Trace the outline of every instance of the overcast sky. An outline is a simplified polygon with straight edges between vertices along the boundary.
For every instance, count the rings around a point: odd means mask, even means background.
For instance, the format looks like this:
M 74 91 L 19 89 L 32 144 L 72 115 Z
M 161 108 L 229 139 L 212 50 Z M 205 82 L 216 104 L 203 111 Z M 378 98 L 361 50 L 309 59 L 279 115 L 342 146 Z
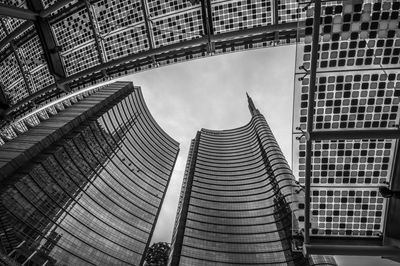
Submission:
M 252 97 L 256 106 L 266 118 L 286 158 L 291 166 L 293 86 L 295 50 L 295 46 L 285 46 L 234 53 L 209 57 L 163 67 L 129 76 L 121 79 L 133 81 L 134 85 L 141 86 L 145 101 L 154 118 L 167 133 L 180 143 L 180 151 L 153 237 L 152 242 L 164 241 L 170 243 L 176 212 L 190 141 L 201 128 L 216 129 L 226 129 L 239 127 L 248 123 L 251 117 L 247 105 L 246 91 Z M 357 265 L 370 266 L 379 266 L 400 265 L 380 258 L 366 258 L 342 257 L 337 259 L 341 266 L 353 266 Z

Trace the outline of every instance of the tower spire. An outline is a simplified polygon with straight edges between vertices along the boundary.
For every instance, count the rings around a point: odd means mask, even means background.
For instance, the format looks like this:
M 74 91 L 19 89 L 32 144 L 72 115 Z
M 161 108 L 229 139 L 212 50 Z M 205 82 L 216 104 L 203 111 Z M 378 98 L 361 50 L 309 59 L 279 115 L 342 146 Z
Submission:
M 248 100 L 248 105 L 250 112 L 252 116 L 259 114 L 259 111 L 255 106 L 252 99 L 248 94 L 246 91 L 246 95 Z

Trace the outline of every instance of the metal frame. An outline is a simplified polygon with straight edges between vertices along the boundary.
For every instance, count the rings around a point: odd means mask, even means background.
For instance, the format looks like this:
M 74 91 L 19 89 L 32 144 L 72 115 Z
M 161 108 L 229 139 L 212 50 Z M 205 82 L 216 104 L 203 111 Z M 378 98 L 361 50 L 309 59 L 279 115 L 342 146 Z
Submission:
M 31 21 L 26 21 L 17 28 L 11 32 L 7 34 L 7 35 L 4 39 L 0 41 L 0 50 L 8 44 L 12 42 L 15 38 L 26 30 L 33 25 L 33 22 Z
M 214 31 L 212 19 L 212 13 L 211 4 L 210 0 L 202 0 L 201 3 L 201 8 L 203 24 L 204 32 L 207 37 L 207 42 L 208 40 L 207 47 L 207 52 L 212 55 L 215 51 L 215 47 L 213 42 L 212 41 L 212 36 L 214 35 Z
M 10 44 L 11 49 L 17 62 L 19 70 L 20 70 L 22 78 L 23 78 L 24 82 L 30 96 L 32 93 L 32 89 L 31 91 L 30 85 L 21 61 L 20 58 L 20 56 L 15 45 L 13 41 L 11 41 Z M 1 26 L 8 36 L 9 32 L 2 18 L 0 18 L 0 22 Z
M 48 19 L 44 18 L 41 18 L 34 22 L 37 33 L 41 43 L 44 54 L 48 67 L 50 74 L 54 76 L 57 84 L 60 79 L 67 77 L 66 71 L 64 67 L 60 53 L 60 47 L 58 46 Z M 39 13 L 44 10 L 43 3 L 39 0 L 27 0 L 27 4 L 30 9 L 34 11 Z M 66 90 L 63 87 L 62 90 Z
M 92 76 L 98 76 L 101 71 L 106 70 L 109 72 L 115 67 L 122 68 L 126 65 L 134 64 L 138 66 L 146 64 L 139 64 L 143 61 L 149 61 L 154 56 L 160 57 L 161 56 L 181 54 L 187 51 L 192 51 L 197 49 L 204 50 L 204 46 L 208 44 L 207 36 L 183 42 L 173 44 L 152 49 L 138 54 L 134 54 L 114 60 L 106 62 L 105 63 L 77 73 L 59 81 L 62 84 L 70 84 L 71 88 L 75 84 L 79 83 L 79 80 L 84 77 L 88 77 L 88 82 L 96 79 L 97 78 Z M 230 45 L 235 42 L 250 43 L 254 39 L 259 40 L 264 38 L 268 34 L 278 31 L 282 33 L 282 39 L 288 34 L 297 34 L 297 22 L 273 25 L 225 33 L 211 36 L 211 40 L 218 46 Z M 53 84 L 34 93 L 28 97 L 20 101 L 11 107 L 8 113 L 11 113 L 30 102 L 43 95 L 55 89 L 57 85 Z
M 373 237 L 336 237 L 332 238 L 321 236 L 310 236 L 310 215 L 311 185 L 312 141 L 331 140 L 362 139 L 400 139 L 400 130 L 398 126 L 391 129 L 385 129 L 333 130 L 317 130 L 313 131 L 313 125 L 315 106 L 315 90 L 318 60 L 319 34 L 321 15 L 321 0 L 314 0 L 315 6 L 313 25 L 312 42 L 311 51 L 310 80 L 308 93 L 307 120 L 305 136 L 306 140 L 305 179 L 305 226 L 303 252 L 306 255 L 314 254 L 319 255 L 353 255 L 399 257 L 400 251 L 400 240 L 387 237 L 387 225 L 392 223 L 390 229 L 395 230 L 395 236 L 399 238 L 400 232 L 398 226 L 399 218 L 394 222 L 394 217 L 390 218 L 386 216 L 383 236 Z M 400 182 L 397 177 L 400 171 L 400 152 L 399 141 L 395 150 L 397 162 L 392 173 L 392 188 L 398 189 Z M 397 214 L 400 207 L 400 200 L 396 199 L 390 199 L 387 213 L 391 211 L 393 216 Z
M 309 134 L 311 140 L 333 140 L 356 139 L 400 139 L 400 131 L 397 127 L 393 129 L 389 129 L 383 130 L 385 129 L 373 130 L 341 130 L 343 131 L 338 130 L 314 131 Z
M 153 63 L 157 60 L 164 60 L 192 53 L 198 53 L 206 49 L 209 54 L 213 54 L 217 45 L 221 50 L 225 47 L 235 47 L 236 45 L 249 44 L 262 41 L 271 41 L 271 33 L 275 33 L 275 38 L 287 39 L 296 34 L 297 24 L 293 23 L 277 24 L 261 27 L 215 35 L 213 33 L 211 0 L 201 0 L 203 23 L 205 26 L 206 36 L 183 42 L 161 47 L 155 48 L 152 35 L 151 22 L 148 16 L 148 9 L 146 0 L 141 0 L 146 28 L 148 35 L 150 49 L 142 53 L 132 55 L 107 62 L 101 55 L 101 41 L 95 29 L 95 18 L 91 17 L 89 12 L 89 17 L 94 36 L 96 47 L 99 52 L 100 64 L 97 66 L 68 77 L 63 64 L 56 41 L 51 31 L 50 22 L 53 23 L 64 17 L 77 11 L 88 7 L 92 3 L 96 2 L 96 0 L 89 0 L 81 1 L 54 15 L 57 10 L 71 3 L 74 0 L 59 0 L 53 5 L 45 9 L 41 1 L 35 0 L 27 0 L 30 11 L 35 17 L 36 21 L 28 21 L 11 33 L 9 37 L 0 42 L 0 47 L 4 47 L 20 34 L 34 24 L 40 39 L 50 73 L 55 77 L 56 83 L 49 86 L 28 96 L 10 108 L 9 114 L 23 113 L 30 109 L 28 104 L 38 98 L 40 98 L 39 103 L 58 93 L 55 88 L 66 90 L 65 86 L 69 86 L 74 87 L 82 85 L 87 82 L 95 82 L 106 76 L 117 72 L 126 71 L 135 67 L 149 64 L 150 59 Z M 33 33 L 30 30 L 19 39 L 18 45 L 25 41 L 23 36 L 28 36 Z M 24 106 L 24 110 L 17 110 L 22 106 Z M 10 47 L 8 53 L 12 52 Z
M 51 14 L 61 8 L 69 4 L 75 0 L 58 0 L 58 1 L 46 9 L 43 10 L 39 13 L 40 17 L 45 18 L 50 17 Z
M 395 247 L 385 246 L 376 246 L 354 245 L 332 245 L 328 244 L 322 245 L 314 245 L 306 244 L 304 247 L 306 254 L 321 255 L 343 255 L 352 256 L 356 255 L 367 256 L 381 256 L 398 257 L 399 253 L 399 249 Z
M 148 8 L 147 0 L 141 0 L 142 11 L 145 23 L 146 30 L 149 43 L 150 50 L 153 49 L 154 49 L 154 38 L 151 24 L 149 19 Z
M 320 25 L 321 7 L 321 0 L 315 0 L 314 11 L 313 27 L 312 38 L 312 44 L 310 74 L 310 82 L 308 94 L 309 93 L 307 109 L 308 107 L 307 120 L 307 125 L 306 130 L 311 137 L 313 129 L 313 123 L 314 105 L 316 78 L 317 66 L 319 54 L 318 55 L 319 32 Z M 305 222 L 304 243 L 309 245 L 310 241 L 310 201 L 311 169 L 312 141 L 309 137 L 306 141 L 306 147 L 305 170 Z
M 91 12 L 91 5 L 89 0 L 84 0 L 85 6 L 88 13 L 89 20 L 91 27 L 95 43 L 97 52 L 98 52 L 99 61 L 102 65 L 105 61 L 105 57 L 104 59 L 103 54 L 101 43 L 100 43 L 101 41 L 98 34 L 96 25 L 95 24 L 93 16 Z
M 36 21 L 39 16 L 39 13 L 29 10 L 30 9 L 20 8 L 15 6 L 11 6 L 4 4 L 0 3 L 0 16 L 4 16 L 11 17 L 19 19 L 27 20 Z

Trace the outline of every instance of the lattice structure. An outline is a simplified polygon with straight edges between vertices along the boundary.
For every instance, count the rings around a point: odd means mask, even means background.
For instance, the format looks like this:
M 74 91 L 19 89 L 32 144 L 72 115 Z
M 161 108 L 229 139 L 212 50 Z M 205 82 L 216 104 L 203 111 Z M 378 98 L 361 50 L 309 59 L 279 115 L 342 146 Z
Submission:
M 367 1 L 363 2 L 347 2 L 322 6 L 315 85 L 315 104 L 312 127 L 313 131 L 320 132 L 355 130 L 398 130 L 399 118 L 400 75 L 398 73 L 398 65 L 400 46 L 400 27 L 398 20 L 400 5 L 398 1 Z M 311 195 L 310 213 L 311 221 L 310 235 L 330 237 L 364 237 L 382 239 L 387 201 L 378 194 L 378 187 L 391 183 L 392 179 L 397 140 L 382 138 L 375 139 L 356 139 L 312 140 L 311 157 L 311 175 L 310 179 Z M 308 117 L 309 94 L 312 45 L 312 31 L 314 11 L 312 7 L 305 11 L 306 23 L 304 42 L 299 44 L 296 65 L 294 127 L 305 131 Z M 294 168 L 300 179 L 304 185 L 306 172 L 306 141 L 304 137 L 294 141 Z M 300 131 L 294 131 L 296 137 Z
M 262 26 L 268 25 L 272 25 L 272 1 L 262 1 L 258 2 L 243 0 L 238 1 L 217 1 L 212 3 L 213 15 L 213 22 L 216 34 L 233 31 Z
M 17 100 L 11 101 L 12 106 L 20 102 L 11 112 L 18 116 L 25 114 L 31 109 L 29 103 L 35 99 L 35 103 L 40 105 L 56 97 L 61 91 L 53 90 L 57 87 L 54 82 L 65 83 L 74 90 L 115 77 L 160 66 L 215 54 L 293 43 L 296 38 L 297 28 L 293 23 L 282 31 L 268 28 L 274 24 L 274 4 L 272 0 L 247 1 L 243 0 L 193 1 L 173 0 L 95 1 L 88 2 L 73 0 L 63 6 L 53 0 L 42 0 L 45 10 L 52 9 L 46 15 L 52 29 L 57 47 L 54 48 L 62 57 L 58 66 L 65 69 L 66 80 L 59 81 L 50 77 L 46 68 L 36 64 L 45 57 L 37 55 L 47 51 L 40 51 L 41 44 L 37 42 L 36 28 L 31 24 L 26 24 L 20 19 L 2 17 L 9 32 L 18 31 L 14 38 L 16 47 L 23 55 L 22 68 L 32 73 L 23 80 L 33 93 L 40 90 L 44 92 L 24 101 L 31 94 L 24 92 L 19 96 L 12 96 Z M 0 68 L 10 68 L 7 58 L 13 52 L 8 42 L 1 43 L 8 35 L 0 28 L 0 50 L 4 57 L 0 56 Z M 284 6 L 279 5 L 279 12 L 286 12 L 298 5 L 297 0 L 292 0 Z M 10 1 L 5 4 L 26 8 L 25 1 Z M 7 91 L 18 91 L 15 83 L 3 83 Z M 231 34 L 219 40 L 212 40 L 214 35 Z M 252 29 L 259 29 L 249 34 L 241 32 Z M 292 20 L 278 20 L 280 25 Z M 112 62 L 106 67 L 102 67 L 105 62 Z M 207 27 L 211 27 L 208 35 Z M 143 57 L 139 57 L 143 53 L 147 54 Z M 75 76 L 69 80 L 70 75 Z M 37 85 L 40 80 L 45 80 Z M 20 72 L 18 76 L 22 79 Z

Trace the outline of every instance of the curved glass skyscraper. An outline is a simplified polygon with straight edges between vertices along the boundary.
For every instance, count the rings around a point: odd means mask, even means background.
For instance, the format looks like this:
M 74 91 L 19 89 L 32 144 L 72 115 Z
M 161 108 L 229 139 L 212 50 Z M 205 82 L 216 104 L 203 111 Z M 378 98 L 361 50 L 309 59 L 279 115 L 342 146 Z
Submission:
M 193 140 L 189 154 L 174 233 L 170 261 L 170 265 L 313 265 L 317 262 L 321 265 L 337 265 L 331 257 L 316 257 L 306 260 L 301 253 L 292 251 L 292 221 L 298 208 L 299 200 L 293 192 L 297 187 L 290 169 L 265 119 L 254 106 L 250 97 L 249 106 L 252 117 L 247 125 L 234 129 L 217 131 L 202 129 Z
M 135 87 L 130 83 L 116 83 L 102 89 L 7 143 L 0 148 L 1 153 L 0 228 L 1 250 L 20 263 L 29 262 L 33 265 L 139 265 L 143 259 L 145 249 L 149 244 L 178 152 L 178 143 L 168 136 L 157 124 L 147 109 L 139 87 Z

